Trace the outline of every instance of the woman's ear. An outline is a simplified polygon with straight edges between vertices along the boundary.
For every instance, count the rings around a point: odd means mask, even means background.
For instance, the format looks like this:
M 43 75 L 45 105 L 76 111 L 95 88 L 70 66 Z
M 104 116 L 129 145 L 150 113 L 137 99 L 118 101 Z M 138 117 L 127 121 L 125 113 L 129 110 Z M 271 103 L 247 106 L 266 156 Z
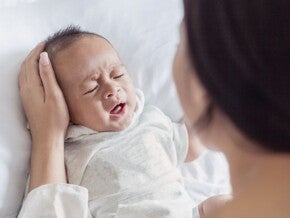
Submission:
M 195 68 L 191 60 L 190 55 L 188 51 L 188 46 L 186 36 L 186 31 L 184 27 L 185 26 L 181 26 L 180 31 L 180 42 L 176 54 L 174 62 L 173 70 L 173 74 L 176 87 L 179 97 L 181 105 L 186 115 L 186 119 L 187 123 L 191 123 L 191 124 L 195 123 L 204 112 L 209 104 L 209 99 L 206 91 L 199 80 L 196 73 Z

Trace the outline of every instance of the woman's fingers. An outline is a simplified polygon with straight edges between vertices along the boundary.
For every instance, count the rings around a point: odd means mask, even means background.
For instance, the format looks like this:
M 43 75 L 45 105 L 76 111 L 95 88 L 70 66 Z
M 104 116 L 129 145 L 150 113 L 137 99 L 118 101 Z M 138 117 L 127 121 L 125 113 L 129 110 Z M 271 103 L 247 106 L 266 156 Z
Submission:
M 36 85 L 41 85 L 41 81 L 39 76 L 38 73 L 38 63 L 39 55 L 44 48 L 45 44 L 43 43 L 39 43 L 29 54 L 23 62 L 21 66 L 21 70 L 20 71 L 18 80 L 19 84 L 19 89 L 21 90 L 22 87 L 26 85 L 26 86 L 30 86 L 26 83 L 38 84 Z
M 45 46 L 45 43 L 41 42 L 43 43 L 39 43 L 30 53 L 26 59 L 25 62 L 26 71 L 27 77 L 28 82 L 30 82 L 36 85 L 42 85 L 38 71 L 38 66 L 39 56 L 40 54 L 43 50 Z
M 41 79 L 42 82 L 44 87 L 45 97 L 54 96 L 59 92 L 59 88 L 58 84 L 56 80 L 55 74 L 48 56 L 47 52 L 42 52 L 40 55 L 39 68 Z
M 45 44 L 41 43 L 34 49 L 30 53 L 22 65 L 19 77 L 20 96 L 26 116 L 30 125 L 31 134 L 34 141 L 44 142 L 47 139 L 52 139 L 55 137 L 64 137 L 69 121 L 68 109 L 61 91 L 58 85 L 50 62 L 47 56 L 47 53 L 42 53 Z

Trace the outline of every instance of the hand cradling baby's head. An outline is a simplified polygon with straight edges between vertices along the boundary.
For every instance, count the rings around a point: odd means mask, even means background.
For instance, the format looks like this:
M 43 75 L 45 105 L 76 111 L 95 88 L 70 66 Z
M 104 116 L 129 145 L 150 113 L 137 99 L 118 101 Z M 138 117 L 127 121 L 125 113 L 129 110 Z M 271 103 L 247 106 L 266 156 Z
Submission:
M 71 26 L 66 29 L 59 31 L 47 40 L 46 49 L 50 57 L 59 84 L 65 97 L 69 110 L 71 122 L 75 124 L 82 125 L 97 131 L 119 131 L 125 129 L 131 122 L 136 106 L 136 93 L 131 79 L 126 69 L 120 60 L 118 54 L 107 39 L 97 34 L 81 31 L 77 28 Z

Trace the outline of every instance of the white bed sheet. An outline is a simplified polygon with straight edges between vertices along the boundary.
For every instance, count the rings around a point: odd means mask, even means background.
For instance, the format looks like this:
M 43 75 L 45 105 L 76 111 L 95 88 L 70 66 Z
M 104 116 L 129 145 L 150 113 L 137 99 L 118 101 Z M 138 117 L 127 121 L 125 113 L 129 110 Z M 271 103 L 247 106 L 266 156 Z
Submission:
M 43 40 L 50 34 L 70 24 L 80 25 L 85 30 L 94 31 L 107 37 L 119 52 L 121 58 L 131 74 L 136 86 L 143 90 L 148 103 L 156 105 L 175 121 L 180 120 L 182 115 L 171 76 L 172 61 L 175 53 L 178 41 L 178 30 L 182 15 L 182 7 L 181 0 L 55 0 L 1 0 L 0 6 L 0 95 L 0 217 L 16 217 L 22 201 L 29 164 L 30 146 L 30 138 L 25 126 L 26 122 L 18 94 L 17 77 L 20 65 L 27 54 L 38 42 Z M 191 193 L 195 204 L 208 196 L 229 191 L 227 185 L 228 181 L 227 165 L 223 157 L 219 154 L 208 152 L 193 163 L 185 165 L 182 170 L 186 178 L 188 189 Z
M 217 152 L 206 150 L 199 158 L 192 162 L 187 163 L 183 164 L 180 168 L 183 176 L 186 188 L 192 200 L 192 205 L 195 206 L 211 196 L 223 194 L 231 194 L 230 178 L 229 173 L 228 164 L 225 157 L 221 152 Z

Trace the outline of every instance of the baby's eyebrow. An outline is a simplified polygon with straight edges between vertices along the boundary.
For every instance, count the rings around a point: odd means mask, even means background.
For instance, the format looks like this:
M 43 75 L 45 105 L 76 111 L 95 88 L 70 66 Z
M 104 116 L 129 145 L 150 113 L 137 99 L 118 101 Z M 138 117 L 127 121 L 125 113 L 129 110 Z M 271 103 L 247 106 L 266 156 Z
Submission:
M 99 73 L 95 71 L 94 72 L 85 77 L 81 82 L 81 84 L 83 84 L 91 79 L 92 76 L 97 75 L 97 77 L 98 77 L 100 73 Z
M 121 63 L 116 64 L 112 65 L 111 69 L 113 70 L 118 69 L 124 68 L 125 66 Z
M 86 89 L 85 83 L 86 84 L 89 80 L 90 82 L 90 78 L 94 75 L 98 73 L 95 72 L 93 73 L 92 73 L 87 76 L 82 80 L 80 81 L 79 85 L 78 85 L 80 90 L 82 90 Z
M 101 73 L 97 71 L 93 71 L 92 73 L 87 76 L 82 80 L 80 84 L 81 86 L 88 81 L 90 81 L 91 77 L 95 75 L 97 75 L 98 78 L 100 74 Z M 124 67 L 123 63 L 114 63 L 107 65 L 106 68 L 109 69 L 114 69 L 116 67 Z

